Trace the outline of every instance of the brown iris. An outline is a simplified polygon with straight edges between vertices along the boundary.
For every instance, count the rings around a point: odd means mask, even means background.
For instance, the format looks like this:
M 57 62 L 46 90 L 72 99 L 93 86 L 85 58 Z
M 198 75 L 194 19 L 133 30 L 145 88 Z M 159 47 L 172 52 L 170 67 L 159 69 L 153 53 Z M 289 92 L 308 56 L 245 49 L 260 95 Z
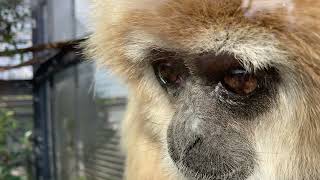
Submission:
M 236 70 L 232 70 L 224 76 L 223 81 L 224 86 L 230 91 L 240 95 L 246 95 L 250 94 L 256 90 L 258 86 L 258 84 L 257 77 L 253 74 L 251 74 L 245 70 L 241 69 L 234 69 Z

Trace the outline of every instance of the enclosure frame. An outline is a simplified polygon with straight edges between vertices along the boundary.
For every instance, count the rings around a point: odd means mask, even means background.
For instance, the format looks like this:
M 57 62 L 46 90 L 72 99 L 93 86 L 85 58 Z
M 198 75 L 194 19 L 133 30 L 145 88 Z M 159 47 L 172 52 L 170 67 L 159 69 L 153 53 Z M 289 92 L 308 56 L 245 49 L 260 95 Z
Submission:
M 55 155 L 53 151 L 55 149 L 54 144 L 54 139 L 55 135 L 53 130 L 52 113 L 52 101 L 51 96 L 53 84 L 52 83 L 52 78 L 55 74 L 68 68 L 74 66 L 78 64 L 82 61 L 82 57 L 77 53 L 78 49 L 74 45 L 70 45 L 63 48 L 51 59 L 50 59 L 36 68 L 34 75 L 33 84 L 34 108 L 35 115 L 34 120 L 34 144 L 35 162 L 35 166 L 36 176 L 37 180 L 56 180 L 56 164 Z

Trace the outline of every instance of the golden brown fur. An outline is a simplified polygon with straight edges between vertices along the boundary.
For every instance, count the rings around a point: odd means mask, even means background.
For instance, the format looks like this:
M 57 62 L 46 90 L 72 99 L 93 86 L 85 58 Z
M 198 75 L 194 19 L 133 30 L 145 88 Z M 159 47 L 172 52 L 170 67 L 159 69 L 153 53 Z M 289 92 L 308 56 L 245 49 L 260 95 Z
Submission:
M 231 0 L 133 0 L 129 2 L 122 0 L 93 0 L 92 16 L 94 33 L 90 39 L 88 48 L 90 55 L 97 59 L 101 67 L 108 66 L 128 84 L 130 91 L 128 110 L 123 126 L 123 142 L 127 154 L 126 177 L 130 180 L 175 180 L 183 178 L 176 170 L 166 152 L 166 129 L 174 112 L 173 108 L 152 76 L 152 68 L 146 68 L 145 53 L 147 48 L 160 46 L 169 49 L 177 49 L 189 52 L 224 51 L 231 51 L 240 56 L 244 65 L 251 63 L 258 69 L 272 65 L 279 67 L 282 78 L 286 80 L 279 89 L 279 108 L 265 114 L 253 129 L 256 148 L 258 156 L 258 164 L 253 175 L 248 179 L 264 179 L 268 180 L 283 179 L 320 179 L 320 16 L 320 0 L 251 0 L 245 1 Z

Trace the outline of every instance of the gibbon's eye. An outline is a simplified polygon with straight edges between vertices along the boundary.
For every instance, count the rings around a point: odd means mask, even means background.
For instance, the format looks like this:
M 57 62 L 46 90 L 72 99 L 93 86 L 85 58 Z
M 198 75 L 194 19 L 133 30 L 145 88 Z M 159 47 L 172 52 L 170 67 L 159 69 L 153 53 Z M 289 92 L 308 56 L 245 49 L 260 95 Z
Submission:
M 236 94 L 241 95 L 248 95 L 254 92 L 258 87 L 258 81 L 256 76 L 255 75 L 250 73 L 243 69 L 232 69 L 228 73 L 227 72 L 223 78 L 222 83 L 226 89 Z
M 172 86 L 176 87 L 180 87 L 185 81 L 187 74 L 187 72 L 185 66 L 181 63 L 174 61 L 173 62 L 167 61 L 162 61 L 158 62 L 155 62 L 153 65 L 155 73 L 162 86 L 167 87 L 172 87 Z

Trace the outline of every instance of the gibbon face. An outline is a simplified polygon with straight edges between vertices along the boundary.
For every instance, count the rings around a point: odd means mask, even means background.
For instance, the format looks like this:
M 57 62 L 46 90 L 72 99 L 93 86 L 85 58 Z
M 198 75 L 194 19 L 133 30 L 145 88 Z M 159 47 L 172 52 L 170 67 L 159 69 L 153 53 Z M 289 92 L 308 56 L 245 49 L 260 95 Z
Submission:
M 129 109 L 124 127 L 124 143 L 129 151 L 132 146 L 139 146 L 138 138 L 148 142 L 157 149 L 165 172 L 181 179 L 312 179 L 319 176 L 320 157 L 319 72 L 320 63 L 319 44 L 319 2 L 315 0 L 243 0 L 134 0 L 129 2 L 124 0 L 94 0 L 93 19 L 94 34 L 90 38 L 88 51 L 102 67 L 107 66 L 126 81 L 131 92 L 129 100 Z

